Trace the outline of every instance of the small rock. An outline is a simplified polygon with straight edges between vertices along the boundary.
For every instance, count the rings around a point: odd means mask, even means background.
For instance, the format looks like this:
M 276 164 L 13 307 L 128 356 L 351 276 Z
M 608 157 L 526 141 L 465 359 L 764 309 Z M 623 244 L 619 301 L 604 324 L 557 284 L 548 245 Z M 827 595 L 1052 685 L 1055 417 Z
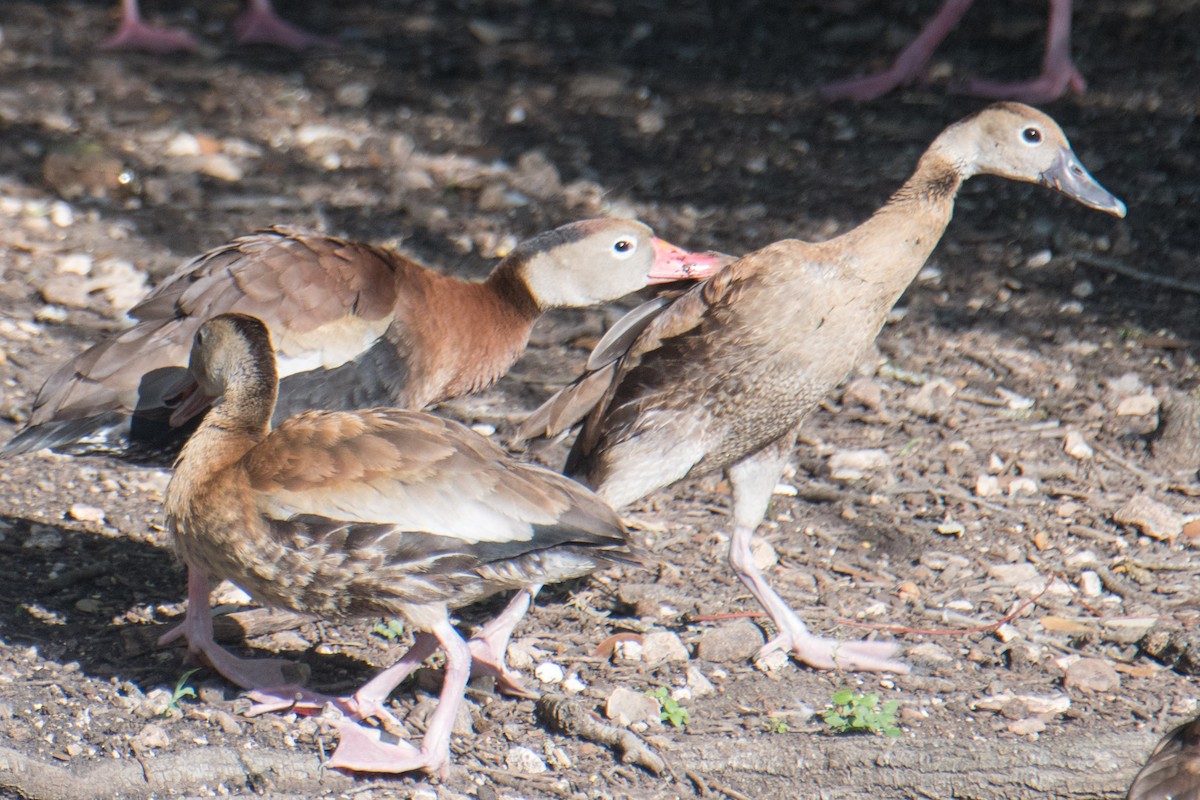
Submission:
M 696 651 L 697 657 L 705 661 L 723 663 L 744 661 L 752 657 L 765 643 L 765 638 L 761 628 L 748 619 L 739 619 L 707 630 L 701 635 Z
M 1084 597 L 1091 598 L 1099 597 L 1102 593 L 1102 583 L 1098 574 L 1091 570 L 1085 570 L 1080 574 L 1079 585 L 1080 592 Z
M 172 694 L 163 688 L 156 688 L 147 693 L 142 701 L 136 709 L 136 713 L 146 718 L 163 716 L 167 714 L 171 707 L 172 701 Z
M 904 405 L 916 415 L 934 421 L 938 421 L 944 412 L 948 410 L 953 404 L 953 399 L 957 389 L 954 385 L 942 379 L 934 379 L 924 384 L 914 393 L 905 398 Z
M 944 665 L 954 662 L 954 657 L 942 646 L 932 642 L 926 642 L 905 649 L 905 659 L 916 664 L 923 663 L 932 666 Z
M 195 135 L 185 132 L 180 132 L 169 141 L 165 148 L 165 155 L 173 158 L 186 157 L 196 157 L 204 155 L 199 140 Z
M 828 462 L 831 476 L 834 480 L 847 481 L 863 479 L 869 472 L 887 469 L 891 465 L 891 460 L 886 451 L 879 449 L 861 449 L 859 450 L 844 450 L 836 452 L 830 456 Z
M 534 670 L 535 677 L 541 682 L 545 684 L 554 684 L 561 683 L 565 676 L 563 668 L 554 662 L 545 662 L 538 665 Z
M 986 474 L 978 476 L 975 488 L 975 494 L 979 497 L 983 498 L 999 496 L 1003 492 L 999 480 L 996 476 Z
M 1159 400 L 1151 393 L 1148 392 L 1124 398 L 1118 403 L 1116 411 L 1117 416 L 1143 416 L 1157 412 L 1159 408 Z
M 987 569 L 990 576 L 1003 583 L 1014 586 L 1039 579 L 1039 574 L 1036 565 L 1029 563 L 1021 563 L 1019 564 L 994 564 L 988 565 Z
M 750 546 L 753 564 L 761 571 L 765 571 L 774 566 L 778 563 L 778 556 L 776 551 L 772 545 L 764 539 L 755 537 L 751 542 Z
M 1087 460 L 1094 457 L 1094 450 L 1087 442 L 1082 434 L 1077 431 L 1069 431 L 1064 438 L 1064 452 L 1071 457 L 1081 460 Z
M 1071 702 L 1070 698 L 1064 694 L 1042 696 L 1038 695 L 1018 695 L 1016 699 L 1024 703 L 1030 713 L 1040 715 L 1053 715 L 1062 714 L 1070 708 Z
M 648 109 L 638 113 L 635 119 L 635 124 L 639 132 L 645 135 L 652 135 L 660 133 L 666 128 L 666 120 L 662 113 L 652 109 Z
M 881 384 L 876 380 L 868 378 L 857 378 L 849 383 L 843 392 L 842 401 L 843 405 L 858 405 L 870 410 L 875 410 L 881 407 L 883 403 L 883 390 Z
M 587 689 L 587 684 L 576 676 L 573 675 L 563 680 L 561 686 L 564 692 L 568 694 L 579 694 Z
M 767 674 L 780 671 L 790 662 L 790 657 L 788 653 L 782 650 L 775 650 L 762 657 L 755 660 L 754 667 L 762 672 Z
M 617 687 L 608 698 L 606 702 L 605 712 L 607 717 L 621 725 L 627 726 L 635 722 L 641 722 L 656 726 L 661 725 L 660 708 L 659 701 L 652 697 L 621 687 Z
M 170 738 L 163 728 L 153 723 L 147 723 L 134 738 L 131 743 L 136 750 L 150 748 L 164 749 L 170 745 Z
M 91 272 L 93 265 L 93 259 L 91 255 L 80 253 L 74 253 L 61 256 L 57 259 L 56 268 L 60 274 L 67 274 L 79 276 L 86 276 Z
M 30 533 L 23 544 L 23 548 L 48 551 L 61 547 L 63 543 L 63 536 L 58 529 L 43 525 L 35 524 L 30 526 Z
M 1064 679 L 1064 685 L 1069 689 L 1075 689 L 1090 693 L 1101 693 L 1112 692 L 1120 688 L 1120 676 L 1109 662 L 1098 658 L 1081 658 L 1068 667 Z
M 216 709 L 209 713 L 209 721 L 215 723 L 226 735 L 236 735 L 241 733 L 241 726 L 236 717 L 229 713 L 220 709 Z
M 530 775 L 545 773 L 549 768 L 543 759 L 530 749 L 522 746 L 512 746 L 505 755 L 505 762 L 508 769 L 514 772 Z
M 105 514 L 104 510 L 98 507 L 80 503 L 77 503 L 70 506 L 68 510 L 68 515 L 75 520 L 85 522 L 91 522 L 97 524 L 103 524 L 105 521 Z
M 613 659 L 615 663 L 626 664 L 641 663 L 644 648 L 641 641 L 633 639 L 617 641 L 613 650 Z
M 75 222 L 74 213 L 70 205 L 63 201 L 56 201 L 51 205 L 49 213 L 49 219 L 56 227 L 63 228 L 69 227 Z
M 1019 735 L 1030 735 L 1043 732 L 1046 728 L 1046 723 L 1041 719 L 1037 717 L 1030 717 L 1011 722 L 1008 726 L 1008 730 L 1013 733 Z
M 339 85 L 334 91 L 334 99 L 337 104 L 344 107 L 358 109 L 364 108 L 369 100 L 372 93 L 372 88 L 369 84 L 361 82 L 350 82 Z
M 687 679 L 687 687 L 691 690 L 692 698 L 700 698 L 714 694 L 716 690 L 714 686 L 697 666 L 689 666 L 686 673 Z
M 1159 540 L 1174 539 L 1182 533 L 1184 522 L 1183 516 L 1170 507 L 1144 494 L 1137 494 L 1113 514 L 1114 521 L 1137 528 L 1141 533 L 1151 538 Z
M 686 647 L 677 635 L 670 631 L 654 631 L 644 636 L 642 644 L 642 662 L 652 665 L 670 662 L 685 662 L 689 660 L 690 655 Z
M 1010 497 L 1023 494 L 1028 495 L 1035 495 L 1039 493 L 1038 482 L 1028 477 L 1019 477 L 1013 479 L 1009 484 L 1008 489 L 1008 493 Z

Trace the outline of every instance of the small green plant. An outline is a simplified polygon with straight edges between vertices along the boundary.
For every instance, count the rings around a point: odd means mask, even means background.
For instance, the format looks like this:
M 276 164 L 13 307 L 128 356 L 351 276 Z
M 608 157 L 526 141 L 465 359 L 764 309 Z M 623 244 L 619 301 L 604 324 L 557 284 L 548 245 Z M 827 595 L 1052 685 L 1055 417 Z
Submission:
M 790 729 L 787 721 L 784 716 L 769 715 L 765 722 L 767 730 L 772 733 L 779 734 L 787 733 Z
M 881 734 L 893 738 L 898 738 L 903 734 L 894 719 L 898 704 L 894 699 L 880 705 L 878 693 L 861 694 L 849 689 L 845 689 L 834 693 L 823 717 L 826 724 L 839 734 L 852 733 L 866 733 Z
M 660 705 L 660 718 L 662 722 L 668 723 L 677 728 L 683 728 L 689 721 L 689 714 L 686 708 L 681 707 L 676 700 L 670 696 L 669 688 L 660 686 L 645 694 L 657 700 Z
M 168 711 L 180 711 L 179 701 L 185 698 L 196 698 L 197 694 L 194 688 L 186 684 L 192 675 L 199 671 L 199 668 L 194 668 L 186 671 L 178 680 L 173 690 L 171 698 L 168 704 Z
M 372 629 L 373 633 L 386 639 L 393 644 L 404 631 L 404 625 L 400 620 L 394 618 L 386 620 L 382 620 L 375 623 Z

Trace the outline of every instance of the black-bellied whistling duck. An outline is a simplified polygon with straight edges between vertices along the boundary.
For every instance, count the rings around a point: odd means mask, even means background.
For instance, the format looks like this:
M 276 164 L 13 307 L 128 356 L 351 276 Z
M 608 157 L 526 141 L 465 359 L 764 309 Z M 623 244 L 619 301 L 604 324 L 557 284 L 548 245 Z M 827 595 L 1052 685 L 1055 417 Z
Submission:
M 270 44 L 298 51 L 337 47 L 337 39 L 309 33 L 282 19 L 276 14 L 270 0 L 250 0 L 247 9 L 234 20 L 235 39 L 241 44 Z M 121 0 L 122 18 L 117 31 L 98 45 L 103 50 L 136 50 L 160 54 L 197 49 L 198 44 L 194 37 L 181 30 L 148 25 L 141 17 L 138 0 Z
M 998 99 L 1012 99 L 1038 103 L 1056 100 L 1069 89 L 1082 93 L 1086 86 L 1085 80 L 1070 58 L 1070 44 L 1072 0 L 1049 0 L 1047 42 L 1043 57 L 1041 74 L 1033 80 L 1022 82 L 967 81 L 962 91 L 976 96 Z M 830 83 L 821 88 L 821 94 L 830 99 L 873 100 L 901 86 L 911 84 L 920 78 L 937 47 L 959 22 L 974 0 L 947 0 L 909 46 L 902 51 L 888 70 L 872 75 Z
M 189 368 L 207 395 L 219 398 L 182 451 L 166 493 L 165 509 L 179 555 L 199 574 L 231 580 L 263 604 L 328 619 L 373 616 L 399 617 L 436 638 L 446 654 L 444 687 L 420 748 L 381 741 L 380 732 L 344 718 L 336 722 L 342 739 L 329 764 L 349 770 L 396 773 L 419 769 L 444 776 L 448 766 L 450 730 L 470 672 L 471 650 L 451 624 L 447 611 L 504 590 L 581 576 L 616 562 L 636 562 L 617 515 L 591 492 L 555 472 L 516 461 L 492 443 L 459 424 L 419 412 L 383 408 L 352 412 L 310 411 L 271 426 L 277 382 L 274 350 L 263 322 L 241 314 L 219 314 L 196 331 Z M 404 658 L 363 687 L 346 705 L 355 717 L 374 715 L 389 693 L 430 651 L 426 637 Z
M 928 148 L 910 179 L 868 221 L 840 236 L 818 245 L 791 239 L 777 242 L 741 258 L 666 306 L 648 322 L 619 363 L 608 390 L 585 423 L 568 459 L 566 472 L 590 486 L 616 509 L 683 479 L 723 469 L 733 491 L 730 565 L 773 620 L 778 632 L 759 654 L 782 650 L 813 667 L 903 671 L 892 643 L 836 640 L 813 635 L 752 561 L 750 545 L 805 417 L 834 386 L 844 379 L 880 330 L 888 312 L 924 264 L 949 223 L 959 185 L 974 174 L 990 174 L 1050 186 L 1088 206 L 1123 217 L 1126 207 L 1097 183 L 1079 163 L 1057 123 L 1033 107 L 1001 102 L 948 127 Z
M 221 312 L 249 313 L 263 319 L 273 331 L 282 378 L 276 420 L 310 408 L 351 409 L 385 405 L 416 409 L 485 387 L 504 374 L 523 352 L 534 323 L 545 308 L 588 306 L 618 298 L 650 284 L 710 275 L 721 262 L 711 255 L 688 253 L 656 238 L 648 227 L 634 220 L 601 219 L 571 223 L 523 242 L 499 262 L 485 282 L 470 282 L 436 273 L 391 250 L 293 227 L 277 227 L 239 238 L 187 262 L 128 314 L 138 322 L 58 367 L 39 391 L 27 427 L 0 449 L 0 457 L 51 447 L 75 454 L 106 454 L 149 463 L 170 463 L 206 403 L 203 395 L 186 396 L 192 385 L 184 367 L 193 334 L 204 320 Z
M 1200 718 L 1176 727 L 1162 739 L 1132 783 L 1127 795 L 1127 800 L 1200 800 Z

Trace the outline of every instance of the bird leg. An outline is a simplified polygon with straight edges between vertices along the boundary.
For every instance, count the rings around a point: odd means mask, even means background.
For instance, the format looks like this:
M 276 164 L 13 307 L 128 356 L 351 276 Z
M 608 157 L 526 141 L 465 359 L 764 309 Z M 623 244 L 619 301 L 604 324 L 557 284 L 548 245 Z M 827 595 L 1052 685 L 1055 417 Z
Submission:
M 841 642 L 835 639 L 814 636 L 788 604 L 772 589 L 759 568 L 755 565 L 750 546 L 755 530 L 765 515 L 774 488 L 782 474 L 783 466 L 794 443 L 796 429 L 726 470 L 733 492 L 733 531 L 730 542 L 729 561 L 734 571 L 759 602 L 775 624 L 779 633 L 758 652 L 757 659 L 777 650 L 788 651 L 801 662 L 820 669 L 848 669 L 878 671 L 909 672 L 906 665 L 889 657 L 899 648 L 895 643 L 864 641 Z
M 349 718 L 359 720 L 375 717 L 387 719 L 399 725 L 399 721 L 385 708 L 384 704 L 391 692 L 437 650 L 437 638 L 428 633 L 420 632 L 414 638 L 413 644 L 395 664 L 381 672 L 349 697 L 333 697 L 292 685 L 266 688 L 257 688 L 247 693 L 247 697 L 256 703 L 244 714 L 251 717 L 274 711 L 292 711 L 304 715 L 318 714 L 330 703 Z
M 343 717 L 331 722 L 341 735 L 339 744 L 329 761 L 331 767 L 355 771 L 399 774 L 419 769 L 446 779 L 449 771 L 449 746 L 453 724 L 462 701 L 471 670 L 471 648 L 453 628 L 444 609 L 442 615 L 430 631 L 446 652 L 445 676 L 437 707 L 429 719 L 424 738 L 419 750 L 404 742 L 384 741 L 391 736 L 378 729 L 366 727 Z
M 102 50 L 136 50 L 158 54 L 163 54 L 197 49 L 198 43 L 192 36 L 181 30 L 151 26 L 144 22 L 139 11 L 138 0 L 121 0 L 122 18 L 117 31 L 99 43 L 98 47 Z
M 922 29 L 914 41 L 899 54 L 890 68 L 876 74 L 833 82 L 822 86 L 819 91 L 827 99 L 849 99 L 862 102 L 876 99 L 899 87 L 913 83 L 922 75 L 935 50 L 956 25 L 972 4 L 974 0 L 945 0 L 941 8 Z
M 308 666 L 281 659 L 244 659 L 236 656 L 216 643 L 213 634 L 212 614 L 209 605 L 209 585 L 207 572 L 188 564 L 188 603 L 184 622 L 169 631 L 159 638 L 158 643 L 163 646 L 183 636 L 187 641 L 189 656 L 208 665 L 230 681 L 245 689 L 253 689 L 264 686 L 298 686 L 308 678 Z
M 1086 89 L 1086 82 L 1070 57 L 1070 45 L 1072 0 L 1049 0 L 1050 4 L 1046 49 L 1043 57 L 1041 74 L 1035 79 L 1025 82 L 994 82 L 974 80 L 967 83 L 964 89 L 965 93 L 980 97 L 1000 99 L 1016 99 L 1031 103 L 1041 103 L 1058 99 L 1069 89 L 1079 93 Z
M 271 44 L 297 51 L 312 49 L 331 49 L 339 46 L 336 39 L 310 33 L 281 19 L 274 10 L 270 0 L 250 0 L 248 8 L 234 21 L 235 36 L 239 44 Z
M 500 614 L 477 631 L 468 642 L 472 656 L 472 673 L 491 676 L 495 680 L 497 690 L 515 696 L 536 699 L 538 694 L 524 686 L 517 674 L 509 670 L 504 662 L 509 641 L 515 627 L 528 611 L 541 586 L 537 585 L 519 590 Z

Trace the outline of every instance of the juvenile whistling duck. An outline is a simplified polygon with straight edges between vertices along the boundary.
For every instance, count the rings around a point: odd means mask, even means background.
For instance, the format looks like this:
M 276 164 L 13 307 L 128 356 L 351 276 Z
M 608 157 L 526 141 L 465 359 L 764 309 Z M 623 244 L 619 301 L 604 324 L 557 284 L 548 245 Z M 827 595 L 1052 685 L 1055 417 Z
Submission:
M 1053 101 L 1069 90 L 1083 92 L 1087 84 L 1070 57 L 1072 0 L 1049 0 L 1047 42 L 1043 57 L 1041 74 L 1033 80 L 1022 82 L 967 81 L 963 87 L 964 93 L 995 99 L 1013 99 L 1037 103 Z M 889 69 L 873 75 L 830 83 L 821 88 L 822 95 L 829 99 L 848 99 L 863 101 L 875 99 L 901 86 L 912 84 L 922 76 L 936 48 L 955 27 L 975 0 L 945 0 L 942 6 L 921 31 L 913 42 L 899 54 Z
M 448 610 L 505 590 L 581 576 L 616 562 L 637 562 L 616 514 L 588 490 L 552 471 L 519 462 L 483 437 L 459 424 L 419 412 L 383 408 L 352 412 L 309 411 L 270 427 L 278 380 L 274 352 L 266 327 L 254 317 L 224 313 L 203 324 L 195 334 L 189 368 L 209 396 L 219 398 L 182 451 L 166 493 L 165 509 L 179 555 L 199 574 L 229 579 L 264 604 L 328 619 L 373 616 L 399 617 L 436 638 L 446 654 L 444 687 L 420 748 L 381 741 L 380 732 L 344 718 L 335 722 L 342 739 L 329 764 L 351 770 L 399 773 L 419 769 L 444 775 L 448 766 L 450 730 L 470 672 L 471 650 L 449 622 Z M 346 705 L 355 717 L 376 714 L 389 693 L 431 650 L 427 637 L 402 659 L 367 684 Z
M 723 469 L 731 484 L 733 529 L 729 554 L 731 567 L 771 617 L 779 633 L 758 654 L 782 650 L 813 667 L 903 671 L 892 643 L 836 640 L 814 636 L 753 563 L 750 545 L 805 417 L 852 368 L 880 330 L 888 312 L 924 264 L 950 221 L 956 194 L 963 181 L 980 172 L 1045 185 L 1094 208 L 1122 217 L 1126 207 L 1097 183 L 1080 164 L 1058 125 L 1043 113 L 1018 103 L 998 103 L 949 127 L 928 148 L 910 179 L 866 223 L 820 245 L 794 240 L 779 241 L 739 259 L 638 324 L 643 328 L 615 369 L 606 393 L 586 421 L 565 468 L 617 509 L 676 481 Z
M 384 405 L 416 409 L 483 388 L 502 376 L 522 354 L 534 323 L 546 308 L 587 306 L 616 299 L 651 284 L 710 275 L 721 263 L 711 255 L 688 253 L 655 237 L 648 227 L 634 220 L 602 219 L 572 223 L 525 241 L 499 262 L 485 282 L 470 282 L 436 273 L 393 251 L 298 228 L 280 226 L 241 237 L 185 263 L 128 314 L 138 322 L 60 366 L 39 390 L 27 427 L 0 449 L 0 458 L 49 447 L 75 454 L 113 455 L 142 463 L 169 465 L 208 399 L 196 393 L 184 367 L 193 334 L 205 319 L 223 312 L 249 313 L 265 320 L 274 334 L 282 378 L 276 421 L 310 408 L 345 410 Z
M 275 13 L 270 0 L 250 0 L 247 9 L 234 20 L 235 39 L 241 44 L 270 44 L 298 51 L 337 47 L 337 40 L 307 32 L 283 20 Z M 138 0 L 121 0 L 122 18 L 117 31 L 99 44 L 101 50 L 133 50 L 161 54 L 198 49 L 198 42 L 189 34 L 180 30 L 149 25 L 141 17 Z
M 1127 800 L 1200 800 L 1200 718 L 1173 729 L 1159 743 L 1145 765 L 1134 779 L 1127 795 Z

